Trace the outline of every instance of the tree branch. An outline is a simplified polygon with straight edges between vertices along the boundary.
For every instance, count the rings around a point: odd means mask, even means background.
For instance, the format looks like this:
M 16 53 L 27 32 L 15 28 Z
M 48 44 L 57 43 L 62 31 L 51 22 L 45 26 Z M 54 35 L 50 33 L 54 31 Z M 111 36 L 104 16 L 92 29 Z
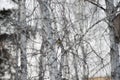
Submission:
M 115 11 L 117 11 L 117 10 L 120 6 L 120 0 L 119 2 L 115 8 Z
M 89 2 L 94 5 L 105 11 L 106 11 L 106 9 L 102 7 L 99 3 L 96 3 L 92 0 L 84 0 L 88 2 Z

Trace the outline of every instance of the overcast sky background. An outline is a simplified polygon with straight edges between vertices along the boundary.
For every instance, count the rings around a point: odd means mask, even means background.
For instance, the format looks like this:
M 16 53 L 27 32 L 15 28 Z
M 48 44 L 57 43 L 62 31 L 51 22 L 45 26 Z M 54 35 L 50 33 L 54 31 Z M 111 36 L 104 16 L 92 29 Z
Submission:
M 18 8 L 17 4 L 16 4 L 10 0 L 0 0 L 0 10 L 4 9 L 2 8 L 8 9 L 12 9 L 10 8 L 14 9 Z

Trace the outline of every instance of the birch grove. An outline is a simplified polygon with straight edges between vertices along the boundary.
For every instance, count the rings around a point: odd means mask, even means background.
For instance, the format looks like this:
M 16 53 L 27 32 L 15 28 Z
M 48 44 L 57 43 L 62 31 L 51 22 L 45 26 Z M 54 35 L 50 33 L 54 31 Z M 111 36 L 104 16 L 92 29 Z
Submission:
M 0 0 L 0 58 L 0 80 L 98 80 L 96 79 L 105 80 L 120 80 L 120 66 L 119 55 L 120 47 L 119 38 L 120 34 L 119 29 L 120 24 L 119 21 L 119 14 L 120 0 L 4 0 Z

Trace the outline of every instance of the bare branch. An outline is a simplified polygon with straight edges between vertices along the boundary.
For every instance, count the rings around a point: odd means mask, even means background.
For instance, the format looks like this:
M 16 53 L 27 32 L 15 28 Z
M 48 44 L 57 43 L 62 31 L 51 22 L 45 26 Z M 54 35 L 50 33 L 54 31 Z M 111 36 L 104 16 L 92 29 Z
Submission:
M 89 2 L 94 5 L 105 11 L 106 11 L 106 9 L 102 7 L 99 3 L 96 3 L 92 0 L 84 0 L 88 2 Z

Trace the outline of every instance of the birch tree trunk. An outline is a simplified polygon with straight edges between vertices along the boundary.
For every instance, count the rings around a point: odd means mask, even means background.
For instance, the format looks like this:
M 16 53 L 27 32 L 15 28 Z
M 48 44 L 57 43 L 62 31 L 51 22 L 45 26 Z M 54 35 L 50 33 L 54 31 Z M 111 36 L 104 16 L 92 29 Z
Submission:
M 62 80 L 62 77 L 64 79 L 68 79 L 69 77 L 69 67 L 68 62 L 69 61 L 68 58 L 67 50 L 66 52 L 62 43 L 60 44 L 61 50 L 61 55 L 62 53 L 61 58 L 61 62 L 59 71 L 60 73 L 59 72 L 60 77 L 59 75 L 59 80 Z
M 20 43 L 21 57 L 21 80 L 27 80 L 27 61 L 26 48 L 26 44 L 27 46 L 26 42 L 27 44 L 26 33 L 26 26 L 25 28 L 26 21 L 26 17 L 25 4 L 25 0 L 19 0 L 19 5 L 20 3 L 19 7 L 19 11 L 20 9 L 19 14 L 19 22 L 21 23 L 20 36 Z M 18 29 L 18 31 L 19 31 L 19 30 Z
M 120 80 L 120 65 L 119 58 L 119 54 L 120 46 L 119 48 L 120 43 L 116 43 L 118 42 L 116 38 L 115 40 L 115 32 L 116 34 L 115 29 L 115 25 L 113 23 L 113 19 L 114 19 L 116 15 L 117 9 L 119 7 L 120 1 L 118 5 L 117 3 L 117 6 L 114 6 L 114 1 L 116 0 L 105 0 L 106 6 L 106 8 L 104 8 L 100 5 L 95 3 L 94 1 L 88 0 L 87 1 L 93 4 L 94 5 L 95 5 L 105 11 L 107 18 L 109 30 L 110 45 L 110 52 L 111 66 L 111 76 L 112 80 Z
M 52 30 L 50 14 L 50 5 L 51 3 L 50 2 L 52 1 L 48 0 L 37 0 L 40 5 L 41 12 L 42 22 L 42 26 L 44 29 L 46 33 L 46 39 L 48 43 L 47 45 L 49 46 L 47 46 L 50 51 L 49 51 L 47 55 L 48 59 L 49 69 L 50 80 L 58 80 L 58 68 L 57 64 L 58 66 L 57 61 L 57 55 L 55 51 L 54 41 L 53 36 L 54 35 Z
M 113 21 L 112 21 L 115 15 L 114 12 L 115 7 L 114 6 L 114 0 L 105 0 L 106 4 L 106 14 L 108 18 L 108 24 L 109 22 L 108 26 L 110 31 L 110 50 L 111 64 L 111 76 L 112 80 L 120 80 L 120 70 L 119 55 L 119 45 L 120 44 L 116 43 L 115 37 L 115 33 L 114 28 Z
M 61 75 L 61 80 L 63 76 L 63 79 L 69 79 L 70 74 L 68 73 L 70 72 L 69 69 L 69 63 L 68 65 L 69 61 L 69 55 L 67 51 L 65 49 L 66 45 L 65 47 L 64 42 L 63 44 L 61 39 L 59 44 L 61 48 L 61 54 L 64 54 L 62 55 L 61 56 L 61 64 L 60 64 L 62 68 L 61 69 L 62 74 Z M 69 15 L 66 10 L 67 5 L 66 7 L 65 3 L 68 1 L 63 0 L 60 2 L 64 4 L 62 4 L 61 12 L 61 16 L 59 17 L 63 17 L 60 19 L 62 19 L 62 23 L 63 23 L 61 27 L 62 28 L 63 27 L 64 28 L 63 33 L 64 31 L 64 35 L 66 39 L 65 41 L 68 45 L 70 43 L 68 41 L 70 40 L 68 39 L 69 33 L 65 33 L 70 30 L 67 28 L 66 29 L 67 25 L 68 23 L 69 25 L 67 17 L 65 16 Z
M 78 67 L 77 62 L 78 61 L 75 54 L 73 54 L 73 59 L 75 72 L 75 80 L 79 80 L 78 69 L 77 65 Z
M 85 22 L 88 20 L 85 20 L 86 11 L 85 10 L 87 6 L 85 5 L 84 0 L 76 0 L 76 6 L 77 4 L 76 8 L 77 10 L 75 12 L 75 16 L 76 20 L 79 20 L 77 27 L 78 27 L 80 33 L 79 33 L 81 36 L 80 37 L 82 37 L 82 35 L 84 35 L 86 34 L 84 34 L 86 29 L 88 29 L 85 27 L 88 27 L 84 24 L 88 24 Z M 82 74 L 83 72 L 82 76 L 82 80 L 88 80 L 88 75 L 89 77 L 88 73 L 89 73 L 88 69 L 87 58 L 87 51 L 84 49 L 86 49 L 84 41 L 85 40 L 88 40 L 84 38 L 86 37 L 81 38 L 83 39 L 83 40 L 80 41 L 80 45 L 82 57 Z M 76 72 L 78 71 L 76 70 L 77 68 L 75 65 L 77 65 L 75 55 L 73 55 L 74 59 L 74 63 L 75 72 Z M 78 75 L 79 74 L 75 73 L 76 75 L 76 80 L 79 80 L 79 77 L 77 77 Z M 77 53 L 76 55 L 78 55 Z
M 46 69 L 46 65 L 44 64 L 48 63 L 46 61 L 46 55 L 45 51 L 48 49 L 46 47 L 48 46 L 45 46 L 46 44 L 43 38 L 42 41 L 40 52 L 42 54 L 40 55 L 39 60 L 40 61 L 39 64 L 39 80 L 44 80 Z M 44 38 L 46 36 L 41 36 Z
M 40 68 L 39 75 L 39 80 L 44 80 L 44 72 L 43 67 L 46 67 L 44 66 L 43 65 L 43 55 L 41 55 L 39 61 L 40 59 L 39 66 L 39 70 Z

